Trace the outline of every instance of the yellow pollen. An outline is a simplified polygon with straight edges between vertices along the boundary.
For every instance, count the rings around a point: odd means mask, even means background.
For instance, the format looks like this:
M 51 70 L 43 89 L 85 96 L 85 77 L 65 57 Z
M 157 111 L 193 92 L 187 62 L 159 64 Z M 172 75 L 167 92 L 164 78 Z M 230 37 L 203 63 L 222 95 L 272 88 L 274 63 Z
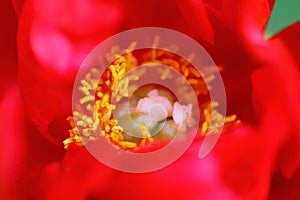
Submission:
M 83 104 L 87 102 L 94 101 L 95 99 L 95 97 L 90 95 L 86 96 L 80 99 L 80 103 Z
M 216 111 L 217 110 L 210 110 L 218 106 L 218 103 L 216 102 L 212 102 L 208 107 L 203 110 L 205 120 L 204 121 L 202 124 L 201 131 L 201 135 L 204 136 L 207 134 L 215 133 L 220 131 L 220 125 L 224 122 L 223 128 L 232 127 L 242 122 L 239 120 L 237 120 L 237 116 L 236 115 L 224 116 Z M 214 122 L 212 126 L 210 126 L 212 121 Z

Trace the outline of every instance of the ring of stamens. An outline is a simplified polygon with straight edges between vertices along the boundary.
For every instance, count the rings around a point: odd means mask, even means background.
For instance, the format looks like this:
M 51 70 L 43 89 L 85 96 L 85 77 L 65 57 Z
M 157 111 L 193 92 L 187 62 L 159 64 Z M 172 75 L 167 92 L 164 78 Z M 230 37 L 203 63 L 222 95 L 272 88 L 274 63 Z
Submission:
M 116 108 L 110 99 L 114 98 L 118 101 L 129 97 L 130 90 L 129 83 L 139 79 L 140 74 L 132 75 L 124 78 L 124 74 L 128 71 L 142 64 L 161 64 L 166 65 L 179 72 L 188 82 L 192 86 L 197 97 L 203 99 L 199 106 L 204 118 L 200 120 L 201 135 L 204 136 L 209 133 L 208 128 L 211 122 L 220 121 L 225 121 L 225 123 L 233 125 L 239 123 L 235 115 L 225 117 L 212 108 L 217 107 L 218 102 L 211 102 L 206 98 L 201 97 L 208 97 L 208 92 L 211 88 L 209 84 L 215 78 L 213 72 L 214 67 L 208 68 L 200 74 L 198 70 L 190 64 L 190 62 L 177 55 L 161 49 L 148 49 L 138 52 L 134 55 L 131 50 L 121 56 L 115 47 L 108 56 L 115 57 L 114 61 L 104 72 L 99 80 L 92 75 L 97 73 L 97 69 L 93 68 L 85 77 L 81 82 L 81 87 L 78 89 L 85 95 L 80 100 L 80 104 L 85 105 L 86 110 L 94 113 L 95 119 L 84 115 L 82 116 L 76 111 L 72 114 L 77 120 L 75 125 L 73 118 L 69 117 L 68 119 L 72 128 L 69 131 L 70 137 L 64 141 L 65 149 L 72 143 L 81 145 L 88 141 L 92 141 L 103 136 L 110 140 L 113 145 L 117 148 L 132 150 L 140 148 L 150 143 L 154 140 L 150 132 L 144 124 L 140 124 L 141 135 L 143 136 L 141 140 L 137 141 L 128 140 L 124 135 L 123 127 L 119 124 L 118 120 L 114 119 L 113 112 Z M 161 80 L 172 78 L 170 74 L 170 69 L 166 69 L 160 72 L 161 76 Z M 94 97 L 90 92 L 92 88 L 97 88 Z M 179 91 L 184 95 L 185 91 Z M 98 131 L 99 126 L 101 131 Z M 192 59 L 193 55 L 189 57 Z M 211 132 L 214 128 L 212 126 Z M 78 129 L 80 126 L 80 132 Z

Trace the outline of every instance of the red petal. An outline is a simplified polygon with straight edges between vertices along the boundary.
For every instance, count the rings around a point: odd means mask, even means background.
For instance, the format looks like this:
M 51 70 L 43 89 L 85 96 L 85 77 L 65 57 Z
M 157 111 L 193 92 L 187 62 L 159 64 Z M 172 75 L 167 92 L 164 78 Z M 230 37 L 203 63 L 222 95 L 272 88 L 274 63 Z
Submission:
M 16 13 L 19 17 L 21 15 L 22 9 L 25 2 L 25 0 L 12 0 L 12 3 L 14 7 Z
M 274 163 L 274 159 L 276 152 L 276 148 L 278 144 L 278 140 L 274 140 L 274 144 L 269 142 L 268 135 L 269 132 L 265 130 L 252 130 L 246 127 L 239 127 L 226 134 L 222 135 L 214 150 L 220 161 L 219 165 L 221 166 L 221 175 L 228 186 L 244 199 L 264 199 L 267 197 L 269 188 L 269 181 L 271 176 Z
M 269 126 L 277 127 L 280 126 L 284 128 L 282 139 L 282 145 L 285 145 L 283 149 L 278 149 L 289 153 L 296 150 L 294 159 L 286 159 L 279 161 L 283 171 L 286 176 L 291 176 L 297 169 L 300 163 L 300 150 L 299 146 L 300 140 L 300 127 L 299 122 L 300 116 L 300 108 L 299 104 L 300 98 L 300 75 L 298 70 L 298 66 L 292 52 L 287 47 L 279 37 L 268 40 L 265 39 L 261 28 L 260 20 L 254 14 L 254 16 L 247 12 L 248 9 L 244 9 L 243 17 L 248 21 L 247 25 L 243 26 L 243 32 L 244 42 L 249 52 L 257 61 L 258 65 L 262 67 L 261 71 L 254 74 L 253 79 L 254 100 L 260 105 L 256 107 L 258 112 L 263 118 L 269 117 L 268 115 L 271 111 L 281 120 L 281 124 L 269 124 Z M 249 1 L 246 5 L 249 7 L 255 7 L 256 5 Z M 290 140 L 295 140 L 292 147 L 287 146 Z M 286 148 L 290 148 L 290 150 L 283 150 Z M 286 155 L 290 158 L 290 154 Z
M 9 192 L 10 188 L 15 186 L 15 180 L 16 176 L 20 173 L 20 166 L 18 166 L 24 155 L 24 146 L 23 142 L 26 136 L 22 134 L 24 126 L 23 122 L 24 118 L 24 114 L 22 108 L 19 95 L 16 87 L 10 87 L 7 91 L 3 99 L 1 99 L 0 106 L 1 115 L 0 118 L 1 124 L 0 122 L 1 137 L 0 152 L 1 181 L 0 179 L 1 188 L 3 188 L 4 195 L 9 195 L 8 190 Z
M 25 113 L 19 94 L 17 87 L 11 87 L 6 90 L 5 97 L 1 100 L 0 105 L 1 117 L 0 115 L 1 143 L 0 159 L 1 177 L 0 184 L 2 189 L 0 194 L 9 199 L 18 199 L 31 196 L 37 194 L 37 189 L 40 172 L 43 166 L 53 160 L 57 160 L 61 157 L 62 149 L 57 149 L 52 146 L 40 136 L 31 124 L 27 121 Z
M 196 34 L 200 35 L 201 37 L 212 45 L 214 45 L 215 42 L 214 33 L 211 23 L 208 18 L 206 11 L 206 9 L 205 4 L 200 1 L 190 0 L 187 1 L 183 0 L 179 2 L 179 7 L 184 17 L 185 17 L 187 21 L 193 28 L 192 30 L 196 32 Z
M 21 93 L 26 107 L 34 124 L 42 133 L 47 138 L 54 143 L 63 146 L 62 141 L 68 137 L 68 131 L 69 127 L 66 118 L 72 114 L 71 106 L 72 96 L 72 89 L 75 78 L 76 72 L 88 52 L 108 35 L 113 32 L 120 21 L 121 12 L 119 8 L 118 4 L 104 3 L 100 3 L 92 1 L 74 1 L 70 4 L 63 1 L 36 1 L 32 0 L 25 3 L 20 21 L 18 39 L 19 63 L 19 78 Z
M 235 199 L 235 195 L 231 193 L 219 178 L 219 167 L 215 158 L 211 156 L 199 161 L 197 154 L 199 149 L 198 145 L 193 147 L 184 156 L 171 165 L 163 169 L 151 173 L 135 174 L 125 173 L 116 171 L 104 166 L 96 160 L 83 148 L 70 147 L 67 151 L 67 153 L 60 169 L 55 164 L 48 170 L 48 174 L 47 193 L 50 200 L 56 197 L 63 198 L 61 197 L 91 198 L 117 199 L 124 198 L 138 198 L 149 199 L 166 198 L 179 199 L 186 198 L 190 199 L 209 198 Z M 54 182 L 49 176 L 59 177 Z M 61 173 L 61 177 L 56 175 Z
M 300 32 L 300 22 L 288 27 L 282 31 L 278 34 L 274 36 L 274 37 L 279 39 L 284 42 L 284 43 L 286 47 L 293 56 L 293 58 L 297 61 L 298 67 L 299 70 L 300 68 L 300 58 L 299 54 Z
M 0 58 L 1 62 L 0 67 L 0 90 L 3 91 L 12 84 L 13 81 L 16 81 L 17 67 L 17 60 L 16 41 L 17 21 L 17 17 L 13 10 L 13 8 L 10 1 L 5 0 L 0 2 L 0 12 L 2 16 L 0 19 L 0 25 L 2 28 L 0 32 Z M 0 97 L 5 93 L 1 92 Z
M 283 177 L 281 173 L 276 173 L 273 177 L 270 192 L 269 199 L 275 200 L 294 199 L 298 199 L 300 195 L 299 184 L 300 186 L 300 170 L 298 170 L 296 174 L 290 179 L 288 180 Z
M 43 190 L 47 197 L 46 199 L 83 199 L 87 198 L 89 193 L 90 193 L 94 190 L 100 193 L 108 187 L 109 187 L 113 177 L 112 176 L 115 171 L 101 164 L 94 158 L 89 153 L 84 147 L 79 147 L 72 144 L 68 149 L 64 159 L 61 165 L 55 163 L 47 167 L 47 168 L 44 174 Z

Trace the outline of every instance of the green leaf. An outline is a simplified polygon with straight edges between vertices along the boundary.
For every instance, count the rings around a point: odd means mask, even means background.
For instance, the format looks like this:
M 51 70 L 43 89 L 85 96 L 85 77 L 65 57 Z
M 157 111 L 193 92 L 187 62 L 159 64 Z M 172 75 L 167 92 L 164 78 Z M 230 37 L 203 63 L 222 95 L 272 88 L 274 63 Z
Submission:
M 273 36 L 279 32 L 283 29 L 296 22 L 300 20 L 300 0 L 276 0 L 273 10 L 266 29 L 265 34 L 269 37 Z

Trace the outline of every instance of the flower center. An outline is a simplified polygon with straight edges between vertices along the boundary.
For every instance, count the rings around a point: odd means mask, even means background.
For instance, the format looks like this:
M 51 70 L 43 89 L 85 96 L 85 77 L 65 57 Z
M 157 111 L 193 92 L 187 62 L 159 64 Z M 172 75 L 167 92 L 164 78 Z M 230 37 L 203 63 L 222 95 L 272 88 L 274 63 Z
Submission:
M 92 69 L 81 82 L 80 92 L 84 95 L 80 100 L 80 104 L 85 105 L 86 110 L 93 113 L 95 118 L 79 114 L 76 110 L 73 115 L 77 120 L 76 125 L 71 117 L 68 119 L 72 128 L 69 132 L 71 137 L 63 141 L 66 149 L 70 143 L 75 143 L 79 145 L 99 139 L 101 137 L 105 137 L 117 148 L 125 149 L 131 151 L 136 151 L 146 146 L 150 146 L 156 141 L 167 143 L 178 134 L 187 134 L 190 128 L 201 126 L 201 135 L 209 134 L 207 128 L 211 121 L 225 118 L 225 122 L 233 124 L 238 123 L 235 115 L 227 117 L 223 116 L 216 111 L 210 112 L 212 108 L 217 106 L 217 102 L 210 102 L 208 92 L 211 88 L 207 84 L 214 80 L 213 70 L 204 76 L 197 71 L 188 61 L 177 55 L 161 49 L 145 49 L 134 51 L 128 51 L 124 54 L 119 54 L 114 51 L 109 55 L 115 58 L 113 62 L 106 69 L 99 80 L 93 76 L 97 71 L 96 67 Z M 167 87 L 154 83 L 144 83 L 141 85 L 140 81 L 146 77 L 150 77 L 151 81 L 156 78 L 156 82 L 169 80 L 172 85 L 178 85 L 176 89 L 176 95 Z M 183 86 L 183 81 L 187 81 L 192 88 L 198 99 L 199 104 L 195 105 L 188 103 L 190 99 L 187 88 Z M 201 115 L 200 124 L 194 119 L 198 117 L 192 112 L 195 107 L 200 108 Z M 94 96 L 91 92 L 92 88 L 97 88 Z M 179 101 L 178 95 L 181 97 Z

